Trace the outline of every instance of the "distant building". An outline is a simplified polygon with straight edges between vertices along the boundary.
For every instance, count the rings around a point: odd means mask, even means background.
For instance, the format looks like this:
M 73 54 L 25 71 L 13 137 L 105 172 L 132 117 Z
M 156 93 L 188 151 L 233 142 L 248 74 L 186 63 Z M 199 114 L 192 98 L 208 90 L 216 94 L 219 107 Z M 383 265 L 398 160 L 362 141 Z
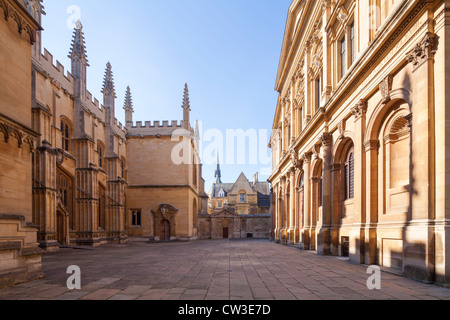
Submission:
M 215 174 L 215 179 L 209 194 L 208 214 L 199 214 L 198 222 L 198 237 L 201 239 L 256 238 L 269 238 L 271 226 L 270 203 L 270 186 L 268 182 L 264 182 L 258 181 L 258 174 L 255 174 L 253 181 L 249 181 L 242 172 L 235 183 L 222 183 L 220 166 L 218 162 Z
M 270 186 L 268 182 L 258 181 L 258 173 L 255 174 L 253 181 L 249 181 L 242 172 L 234 183 L 222 183 L 220 166 L 218 163 L 215 175 L 215 179 L 210 191 L 209 196 L 208 213 L 211 214 L 226 209 L 241 215 L 266 214 L 270 214 Z

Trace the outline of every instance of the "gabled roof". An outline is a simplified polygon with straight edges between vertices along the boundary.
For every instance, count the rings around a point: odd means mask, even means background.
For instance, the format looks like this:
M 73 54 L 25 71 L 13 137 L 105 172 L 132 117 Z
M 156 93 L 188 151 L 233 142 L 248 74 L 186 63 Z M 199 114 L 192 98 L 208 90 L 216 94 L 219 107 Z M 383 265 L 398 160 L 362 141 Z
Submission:
M 230 193 L 236 194 L 243 190 L 247 193 L 253 193 L 255 192 L 252 187 L 249 181 L 243 172 L 242 172 L 234 184 L 232 189 L 231 189 Z
M 228 209 L 223 209 L 223 210 L 216 212 L 211 215 L 211 217 L 222 217 L 226 218 L 227 217 L 239 217 L 239 215 L 233 211 Z
M 270 186 L 268 182 L 264 181 L 256 181 L 256 183 L 250 182 L 246 177 L 244 173 L 241 173 L 235 183 L 213 183 L 209 195 L 213 198 L 218 198 L 221 190 L 225 193 L 225 198 L 229 193 L 236 194 L 243 190 L 248 194 L 257 193 L 258 199 L 266 196 L 270 196 Z

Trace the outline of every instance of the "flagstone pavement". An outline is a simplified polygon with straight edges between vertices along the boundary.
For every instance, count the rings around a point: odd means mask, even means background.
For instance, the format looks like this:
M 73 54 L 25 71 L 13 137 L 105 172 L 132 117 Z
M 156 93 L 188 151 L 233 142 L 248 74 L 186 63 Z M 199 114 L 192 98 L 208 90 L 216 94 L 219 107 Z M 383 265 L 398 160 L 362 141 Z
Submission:
M 234 241 L 229 239 L 216 241 L 203 241 L 163 243 L 131 242 L 125 245 L 108 245 L 98 248 L 83 249 L 65 248 L 56 253 L 45 254 L 42 259 L 45 278 L 0 290 L 0 300 L 216 300 L 332 300 L 336 299 L 353 300 L 377 299 L 384 300 L 398 299 L 403 300 L 415 299 L 450 300 L 450 290 L 436 285 L 419 282 L 388 272 L 381 272 L 381 290 L 369 290 L 366 283 L 371 274 L 367 274 L 368 266 L 356 265 L 337 257 L 321 256 L 292 247 L 284 246 L 263 240 Z M 67 268 L 72 265 L 80 266 L 81 273 L 81 290 L 68 290 L 66 283 L 71 274 L 67 274 Z

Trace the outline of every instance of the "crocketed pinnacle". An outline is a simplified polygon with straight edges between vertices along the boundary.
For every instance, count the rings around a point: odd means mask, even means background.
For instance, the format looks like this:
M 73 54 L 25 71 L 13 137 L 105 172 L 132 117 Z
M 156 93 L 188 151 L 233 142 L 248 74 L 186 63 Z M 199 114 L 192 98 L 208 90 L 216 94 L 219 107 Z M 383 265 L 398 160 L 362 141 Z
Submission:
M 128 85 L 127 90 L 125 96 L 124 109 L 125 111 L 129 111 L 133 112 L 133 106 L 131 92 L 130 88 Z
M 219 184 L 221 184 L 222 183 L 221 178 L 221 172 L 219 160 L 219 155 L 217 152 L 217 167 L 215 171 L 215 178 L 214 183 Z
M 200 133 L 199 122 L 200 121 L 196 120 L 195 127 L 195 139 L 197 142 L 200 141 Z
M 112 66 L 111 66 L 110 62 L 108 62 L 106 68 L 103 85 L 102 92 L 104 94 L 110 94 L 115 96 L 115 88 L 112 70 Z
M 189 95 L 189 91 L 187 83 L 186 82 L 184 92 L 183 103 L 182 108 L 190 111 L 190 104 Z
M 75 26 L 72 42 L 70 51 L 68 57 L 73 60 L 73 59 L 77 58 L 84 62 L 88 66 L 89 66 L 87 58 L 87 54 L 84 35 L 83 30 L 82 32 L 83 27 L 80 20 L 79 19 L 76 23 L 76 28 Z

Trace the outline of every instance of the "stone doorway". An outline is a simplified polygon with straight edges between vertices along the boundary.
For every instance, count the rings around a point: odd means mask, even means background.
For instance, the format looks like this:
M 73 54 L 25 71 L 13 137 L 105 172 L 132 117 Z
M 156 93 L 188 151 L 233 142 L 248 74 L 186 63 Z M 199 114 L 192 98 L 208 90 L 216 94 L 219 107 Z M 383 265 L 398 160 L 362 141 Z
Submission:
M 170 241 L 170 236 L 171 238 L 170 231 L 170 222 L 167 220 L 163 220 L 161 221 L 160 236 L 160 241 Z
M 66 240 L 65 224 L 65 213 L 64 215 L 61 211 L 57 211 L 57 222 L 56 220 L 57 226 L 57 240 L 60 245 L 64 245 L 66 244 Z
M 223 239 L 228 239 L 229 237 L 229 229 L 228 227 L 224 227 L 223 230 Z
M 342 237 L 342 254 L 340 254 L 344 257 L 349 257 L 349 251 L 350 241 L 349 237 Z
M 157 206 L 151 210 L 153 216 L 154 226 L 154 237 L 155 241 L 167 241 L 176 240 L 178 236 L 177 231 L 177 214 L 179 210 L 168 204 L 162 204 Z

